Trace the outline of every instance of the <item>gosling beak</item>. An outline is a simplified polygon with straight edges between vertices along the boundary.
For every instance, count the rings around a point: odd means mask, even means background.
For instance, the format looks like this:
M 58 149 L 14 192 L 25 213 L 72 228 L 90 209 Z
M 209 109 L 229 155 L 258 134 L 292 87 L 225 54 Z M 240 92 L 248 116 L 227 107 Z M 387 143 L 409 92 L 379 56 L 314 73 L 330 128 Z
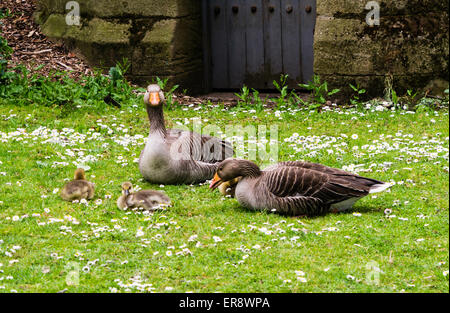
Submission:
M 222 185 L 222 180 L 220 178 L 217 174 L 216 172 L 213 179 L 210 184 L 209 188 L 213 190 L 217 188 L 221 183 Z
M 149 103 L 154 106 L 156 106 L 160 104 L 160 97 L 158 92 L 151 92 L 150 95 Z
M 130 193 L 129 189 L 125 189 L 124 192 L 127 197 Z

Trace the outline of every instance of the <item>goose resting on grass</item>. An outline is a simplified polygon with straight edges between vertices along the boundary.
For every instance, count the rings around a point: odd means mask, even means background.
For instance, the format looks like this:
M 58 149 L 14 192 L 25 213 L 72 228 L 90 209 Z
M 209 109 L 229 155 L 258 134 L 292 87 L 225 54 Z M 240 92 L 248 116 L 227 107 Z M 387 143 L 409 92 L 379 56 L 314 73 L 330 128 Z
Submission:
M 117 203 L 118 207 L 123 210 L 123 209 L 141 207 L 146 210 L 151 210 L 160 205 L 170 205 L 170 198 L 165 194 L 161 192 L 153 190 L 141 190 L 134 193 L 132 184 L 129 182 L 124 182 L 122 185 L 122 195 L 118 198 Z
M 61 196 L 63 200 L 67 201 L 71 201 L 85 199 L 91 200 L 94 196 L 94 184 L 86 180 L 85 175 L 85 171 L 81 168 L 77 168 L 74 175 L 74 180 L 70 181 L 66 183 L 61 191 Z
M 175 129 L 166 129 L 164 120 L 163 107 L 165 101 L 163 93 L 158 85 L 153 84 L 148 86 L 144 99 L 150 124 L 150 129 L 147 143 L 139 158 L 139 169 L 144 178 L 151 183 L 166 184 L 187 184 L 203 182 L 212 178 L 219 162 L 233 155 L 233 149 L 230 143 L 211 136 L 201 135 L 194 132 Z
M 380 192 L 390 187 L 390 184 L 357 175 L 341 170 L 328 167 L 320 164 L 295 161 L 281 162 L 262 170 L 254 163 L 250 161 L 237 159 L 228 159 L 220 163 L 217 171 L 210 185 L 210 189 L 214 189 L 225 183 L 238 179 L 227 187 L 234 189 L 235 197 L 242 206 L 255 210 L 265 210 L 291 216 L 313 216 L 350 209 L 356 201 L 370 193 Z

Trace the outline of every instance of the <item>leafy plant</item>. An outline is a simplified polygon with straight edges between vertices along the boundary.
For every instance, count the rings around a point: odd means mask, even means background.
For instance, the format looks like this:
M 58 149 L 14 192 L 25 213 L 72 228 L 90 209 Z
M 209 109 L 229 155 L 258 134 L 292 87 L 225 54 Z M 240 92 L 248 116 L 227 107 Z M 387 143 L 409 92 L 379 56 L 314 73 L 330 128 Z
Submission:
M 273 84 L 278 91 L 280 92 L 280 96 L 279 97 L 275 99 L 275 101 L 277 104 L 278 109 L 281 105 L 286 104 L 286 98 L 288 94 L 288 90 L 287 81 L 288 77 L 287 73 L 286 75 L 281 74 L 280 77 L 280 82 L 278 82 L 275 80 L 274 79 Z
M 432 112 L 437 108 L 437 102 L 436 100 L 431 98 L 424 97 L 421 99 L 420 100 L 415 108 L 417 113 L 427 112 L 431 113 Z
M 255 106 L 255 108 L 257 112 L 261 112 L 264 108 L 264 104 L 265 104 L 267 100 L 267 95 L 263 102 L 260 97 L 260 93 L 257 90 L 252 88 L 253 102 Z
M 353 105 L 360 106 L 361 104 L 360 100 L 360 96 L 367 92 L 366 91 L 366 90 L 360 87 L 359 83 L 358 82 L 356 86 L 349 84 L 350 88 L 354 91 L 354 93 L 350 100 L 350 103 Z
M 399 103 L 399 98 L 396 92 L 394 92 L 396 91 L 392 89 L 391 92 L 391 98 L 393 103 L 396 108 Z
M 339 89 L 334 89 L 330 91 L 328 89 L 328 85 L 326 81 L 322 83 L 320 80 L 320 76 L 318 75 L 314 75 L 312 81 L 311 81 L 306 84 L 299 84 L 300 87 L 310 91 L 312 92 L 313 101 L 315 102 L 314 106 L 320 105 L 326 103 L 328 97 L 339 92 L 341 90 Z
M 119 101 L 122 103 L 130 103 L 136 99 L 137 95 L 133 93 L 132 87 L 123 76 L 125 68 L 118 64 L 115 69 L 110 69 L 110 75 L 104 75 L 100 69 L 94 69 L 93 74 L 91 75 L 82 76 L 77 80 L 70 78 L 67 72 L 52 71 L 46 76 L 39 74 L 39 70 L 44 66 L 42 65 L 29 71 L 23 66 L 17 66 L 5 72 L 0 85 L 0 97 L 7 99 L 11 104 L 22 105 L 33 104 L 49 106 L 54 105 L 63 105 L 68 108 L 68 113 L 72 109 L 91 106 L 100 107 L 107 103 L 116 103 L 113 101 Z
M 409 89 L 407 91 L 407 95 L 410 101 L 414 101 L 414 100 L 418 93 L 416 90 L 416 92 L 412 92 L 414 91 Z
M 389 73 L 385 76 L 384 83 L 384 87 L 385 85 L 384 92 L 384 99 L 389 102 L 392 101 L 391 96 L 392 96 L 393 84 L 393 75 Z
M 238 102 L 238 106 L 244 105 L 248 105 L 250 102 L 250 91 L 248 87 L 244 85 L 242 88 L 240 93 L 235 93 L 235 95 L 239 98 Z
M 173 97 L 175 90 L 179 88 L 179 85 L 173 85 L 169 91 L 165 92 L 166 102 L 167 107 L 170 108 L 174 106 L 177 102 L 173 100 Z
M 163 90 L 164 90 L 168 82 L 169 78 L 161 79 L 158 77 L 156 77 L 156 83 L 158 84 L 162 91 Z

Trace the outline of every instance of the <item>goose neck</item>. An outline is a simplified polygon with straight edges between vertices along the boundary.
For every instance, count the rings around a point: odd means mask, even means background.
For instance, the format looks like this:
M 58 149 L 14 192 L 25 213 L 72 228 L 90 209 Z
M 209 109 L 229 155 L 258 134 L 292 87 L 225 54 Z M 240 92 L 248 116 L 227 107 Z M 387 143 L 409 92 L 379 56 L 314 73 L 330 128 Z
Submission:
M 146 108 L 150 124 L 150 133 L 154 133 L 158 132 L 163 134 L 164 136 L 166 133 L 166 131 L 164 118 L 163 109 L 162 105 L 156 106 L 149 106 L 148 104 Z

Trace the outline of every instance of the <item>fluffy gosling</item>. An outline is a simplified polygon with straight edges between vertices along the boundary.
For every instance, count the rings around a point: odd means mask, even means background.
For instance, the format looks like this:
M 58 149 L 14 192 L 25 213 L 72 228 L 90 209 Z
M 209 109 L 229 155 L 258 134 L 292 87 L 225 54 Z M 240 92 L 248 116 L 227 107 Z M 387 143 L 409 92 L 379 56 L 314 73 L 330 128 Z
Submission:
M 91 200 L 94 196 L 94 184 L 86 180 L 85 175 L 85 171 L 81 168 L 76 168 L 74 176 L 74 180 L 70 181 L 66 183 L 61 191 L 61 196 L 63 200 L 67 201 L 71 201 L 84 199 Z
M 170 205 L 170 198 L 162 192 L 151 190 L 141 190 L 137 192 L 133 192 L 133 185 L 129 182 L 124 182 L 122 185 L 122 195 L 118 198 L 117 203 L 118 207 L 123 210 L 129 208 L 133 208 L 140 207 L 146 210 L 154 210 L 158 206 L 162 204 L 165 205 Z
M 236 197 L 235 196 L 236 185 L 237 185 L 241 178 L 242 177 L 238 177 L 236 178 L 235 178 L 230 181 L 225 182 L 220 185 L 219 185 L 218 189 L 222 195 L 226 197 L 228 196 L 232 198 Z

